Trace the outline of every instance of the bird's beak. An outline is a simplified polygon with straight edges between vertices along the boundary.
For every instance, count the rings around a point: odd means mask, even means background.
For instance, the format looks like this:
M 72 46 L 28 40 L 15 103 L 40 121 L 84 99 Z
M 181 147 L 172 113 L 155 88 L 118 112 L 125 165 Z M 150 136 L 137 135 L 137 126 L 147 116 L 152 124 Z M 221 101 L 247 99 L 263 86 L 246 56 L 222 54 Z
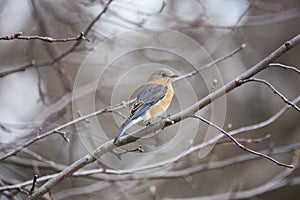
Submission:
M 177 75 L 173 75 L 169 76 L 171 78 L 175 78 L 180 76 Z

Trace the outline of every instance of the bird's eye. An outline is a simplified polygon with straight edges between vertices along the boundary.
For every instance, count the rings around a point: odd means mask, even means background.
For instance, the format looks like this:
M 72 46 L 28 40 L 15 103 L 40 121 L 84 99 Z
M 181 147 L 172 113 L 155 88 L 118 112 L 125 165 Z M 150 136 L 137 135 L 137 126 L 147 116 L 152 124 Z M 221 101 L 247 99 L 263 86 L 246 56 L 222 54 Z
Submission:
M 161 74 L 162 77 L 167 77 L 167 74 L 163 72 Z

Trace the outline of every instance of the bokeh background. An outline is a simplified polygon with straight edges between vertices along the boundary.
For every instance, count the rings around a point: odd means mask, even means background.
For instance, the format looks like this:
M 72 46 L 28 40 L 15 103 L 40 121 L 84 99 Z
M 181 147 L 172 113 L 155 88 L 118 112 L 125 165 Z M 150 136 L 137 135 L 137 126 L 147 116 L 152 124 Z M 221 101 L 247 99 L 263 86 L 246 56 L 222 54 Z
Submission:
M 77 49 L 53 65 L 30 69 L 5 76 L 0 78 L 0 156 L 42 133 L 50 130 L 75 118 L 105 107 L 127 101 L 136 96 L 140 85 L 148 78 L 152 68 L 167 66 L 181 75 L 187 73 L 229 53 L 244 43 L 248 47 L 213 67 L 218 69 L 223 78 L 217 82 L 218 87 L 232 80 L 257 63 L 287 40 L 300 33 L 300 2 L 296 0 L 279 1 L 275 0 L 232 0 L 228 1 L 214 0 L 163 1 L 159 0 L 114 0 L 108 10 L 94 26 L 87 36 L 88 41 L 83 41 Z M 299 168 L 290 171 L 261 158 L 243 162 L 239 160 L 239 155 L 248 155 L 232 144 L 217 144 L 204 158 L 199 150 L 162 168 L 129 176 L 115 175 L 109 178 L 109 174 L 66 179 L 51 191 L 52 199 L 226 199 L 296 199 L 300 194 Z M 0 161 L 0 186 L 11 185 L 32 179 L 34 174 L 41 176 L 55 173 L 74 162 L 105 141 L 113 138 L 123 120 L 122 115 L 128 115 L 129 106 L 114 113 L 108 113 L 63 129 L 70 141 L 65 142 L 59 134 L 54 134 L 30 146 L 15 156 Z M 67 38 L 79 36 L 104 7 L 106 1 L 94 0 L 84 1 L 14 0 L 4 1 L 0 1 L 0 35 L 8 35 L 18 32 L 28 35 L 48 36 L 54 38 Z M 248 83 L 226 95 L 226 100 L 223 104 L 225 120 L 222 126 L 225 130 L 231 130 L 263 121 L 275 115 L 285 104 L 280 98 L 264 85 L 256 83 Z M 272 137 L 257 144 L 249 144 L 250 149 L 271 151 L 277 148 L 289 148 L 295 143 L 295 148 L 286 153 L 273 156 L 278 160 L 288 163 L 298 163 L 297 157 L 299 148 L 300 114 L 294 109 L 288 109 L 281 117 L 266 127 L 238 135 L 239 138 L 262 138 L 268 134 Z M 36 40 L 0 41 L 0 67 L 1 72 L 13 69 L 27 63 L 51 60 L 71 47 L 75 42 L 52 43 Z M 196 41 L 202 47 L 198 49 L 187 48 L 184 42 L 171 37 L 160 43 L 173 44 L 175 49 L 182 49 L 196 61 L 197 65 L 191 65 L 186 59 L 166 50 L 143 48 L 116 57 L 112 63 L 108 63 L 108 52 L 117 51 L 139 43 L 143 38 L 136 37 L 133 41 L 121 41 L 113 39 L 124 32 L 147 27 L 177 31 Z M 178 134 L 196 130 L 197 134 L 192 139 L 190 146 L 202 143 L 208 127 L 194 120 L 190 120 L 164 130 L 158 135 L 127 146 L 122 149 L 131 149 L 142 143 L 147 153 L 158 149 L 174 137 L 173 133 L 181 126 L 186 128 Z M 268 81 L 291 101 L 300 94 L 300 76 L 295 72 L 278 68 L 268 68 L 256 76 Z M 199 74 L 180 82 L 174 83 L 175 92 L 184 94 L 185 90 L 191 91 L 191 98 L 180 100 L 176 97 L 167 113 L 174 114 L 207 95 L 211 88 Z M 136 178 L 176 170 L 188 169 L 194 166 L 201 166 L 205 169 L 192 174 L 169 178 Z M 300 68 L 300 46 L 296 46 L 275 62 Z M 113 164 L 108 165 L 101 159 L 84 169 L 114 168 Z M 235 159 L 235 163 L 213 169 L 209 164 L 226 159 Z M 107 159 L 113 159 L 112 163 L 125 163 L 131 154 L 125 154 L 120 162 L 112 153 Z M 198 113 L 208 118 L 212 116 L 209 105 Z M 11 199 L 25 199 L 26 195 L 18 192 L 11 194 Z M 96 121 L 103 129 L 104 135 L 97 135 L 97 128 L 92 125 Z M 1 192 L 0 199 L 10 199 L 8 193 Z M 106 49 L 99 52 L 99 46 L 106 41 Z M 98 81 L 95 88 L 89 85 L 94 80 Z M 94 99 L 94 105 L 89 104 L 89 99 Z M 34 153 L 42 157 L 38 160 Z M 50 200 L 49 194 L 43 198 Z M 101 76 L 96 76 L 100 70 Z M 151 63 L 157 63 L 154 67 Z

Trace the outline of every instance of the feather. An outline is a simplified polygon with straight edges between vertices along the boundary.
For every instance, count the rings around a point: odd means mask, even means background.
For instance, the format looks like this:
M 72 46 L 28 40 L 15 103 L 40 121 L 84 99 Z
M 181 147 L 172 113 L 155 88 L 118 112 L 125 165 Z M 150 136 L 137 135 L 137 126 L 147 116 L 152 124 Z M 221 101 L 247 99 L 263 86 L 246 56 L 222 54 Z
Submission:
M 150 107 L 155 104 L 160 100 L 163 99 L 166 94 L 167 90 L 167 86 L 165 85 L 150 83 L 151 84 L 146 84 L 143 89 L 139 94 L 135 102 L 134 102 L 130 111 L 130 115 L 122 125 L 114 140 L 115 144 L 120 136 L 121 137 L 124 132 L 133 125 L 143 120 L 141 118 Z

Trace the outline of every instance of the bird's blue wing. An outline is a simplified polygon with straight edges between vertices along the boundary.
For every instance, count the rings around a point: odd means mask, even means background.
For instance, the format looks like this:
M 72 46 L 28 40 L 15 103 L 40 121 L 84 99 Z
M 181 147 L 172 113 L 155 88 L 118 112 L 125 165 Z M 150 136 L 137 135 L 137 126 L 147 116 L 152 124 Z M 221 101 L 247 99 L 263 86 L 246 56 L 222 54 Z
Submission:
M 144 114 L 145 111 L 155 104 L 164 97 L 167 91 L 167 87 L 166 85 L 154 84 L 150 83 L 152 84 L 147 84 L 139 94 L 131 109 L 130 113 L 130 117 L 133 119 L 139 117 Z
M 160 100 L 164 97 L 167 91 L 167 87 L 166 85 L 154 84 L 147 84 L 139 94 L 136 100 L 132 106 L 130 113 L 130 115 L 127 119 L 122 125 L 114 140 L 114 144 L 115 143 L 117 142 L 119 137 L 130 127 L 134 124 L 138 122 L 139 120 L 138 118 L 144 114 L 149 108 Z

